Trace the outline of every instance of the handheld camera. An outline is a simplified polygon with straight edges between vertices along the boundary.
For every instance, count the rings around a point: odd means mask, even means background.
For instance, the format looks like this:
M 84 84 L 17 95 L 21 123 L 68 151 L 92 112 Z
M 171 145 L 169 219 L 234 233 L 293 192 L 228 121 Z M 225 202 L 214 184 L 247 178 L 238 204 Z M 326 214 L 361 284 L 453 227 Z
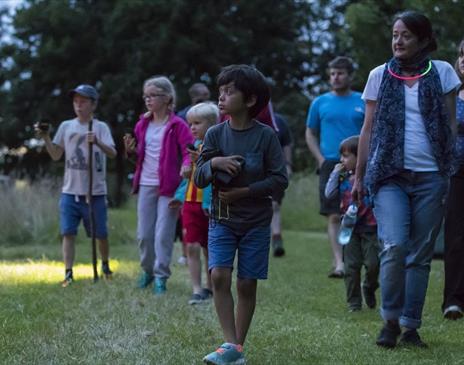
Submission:
M 49 132 L 50 130 L 50 124 L 46 122 L 41 122 L 37 123 L 38 130 L 39 129 L 43 132 Z

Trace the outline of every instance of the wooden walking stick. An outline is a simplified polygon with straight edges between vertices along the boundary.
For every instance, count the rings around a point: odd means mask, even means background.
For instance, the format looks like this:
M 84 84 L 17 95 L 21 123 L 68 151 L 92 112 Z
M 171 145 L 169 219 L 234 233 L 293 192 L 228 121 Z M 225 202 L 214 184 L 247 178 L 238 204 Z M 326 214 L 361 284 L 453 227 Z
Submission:
M 89 179 L 88 194 L 87 199 L 89 210 L 89 216 L 91 239 L 92 254 L 93 276 L 94 282 L 98 282 L 97 262 L 96 243 L 95 220 L 93 208 L 92 204 L 93 182 L 93 142 L 88 144 L 89 151 L 88 160 L 88 169 Z M 93 118 L 89 122 L 88 132 L 92 132 L 93 122 Z

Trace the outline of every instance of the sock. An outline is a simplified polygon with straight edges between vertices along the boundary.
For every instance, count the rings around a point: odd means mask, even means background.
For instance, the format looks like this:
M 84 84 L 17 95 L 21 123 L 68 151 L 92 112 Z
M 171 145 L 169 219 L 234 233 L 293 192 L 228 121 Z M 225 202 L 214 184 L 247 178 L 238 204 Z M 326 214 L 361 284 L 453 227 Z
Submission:
M 282 240 L 282 238 L 281 234 L 273 234 L 272 236 L 272 240 Z
M 65 278 L 73 278 L 73 273 L 72 269 L 65 269 Z

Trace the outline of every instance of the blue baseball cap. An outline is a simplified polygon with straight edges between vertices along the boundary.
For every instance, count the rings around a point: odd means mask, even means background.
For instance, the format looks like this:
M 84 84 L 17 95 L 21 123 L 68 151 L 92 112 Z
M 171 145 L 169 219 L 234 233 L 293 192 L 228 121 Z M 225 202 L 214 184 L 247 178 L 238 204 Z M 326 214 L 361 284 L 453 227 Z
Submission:
M 71 90 L 67 93 L 72 97 L 76 93 L 82 96 L 92 99 L 93 101 L 97 101 L 99 96 L 98 93 L 94 87 L 90 85 L 86 84 L 82 84 Z

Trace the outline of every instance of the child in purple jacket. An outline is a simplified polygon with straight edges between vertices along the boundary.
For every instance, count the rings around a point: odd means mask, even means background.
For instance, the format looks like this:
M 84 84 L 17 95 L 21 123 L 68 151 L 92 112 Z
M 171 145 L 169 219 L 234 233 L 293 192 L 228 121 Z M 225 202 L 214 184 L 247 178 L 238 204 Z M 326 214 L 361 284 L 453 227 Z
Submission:
M 154 294 L 163 294 L 166 290 L 166 282 L 171 273 L 169 266 L 171 261 L 178 210 L 167 207 L 183 177 L 188 177 L 191 172 L 191 163 L 187 148 L 187 144 L 193 143 L 193 137 L 186 123 L 173 112 L 176 97 L 173 85 L 165 76 L 151 78 L 145 81 L 143 88 L 143 96 L 148 112 L 141 116 L 134 129 L 135 139 L 129 135 L 123 137 L 127 154 L 136 154 L 136 168 L 133 181 L 133 193 L 138 193 L 137 210 L 137 234 L 142 272 L 137 284 L 141 288 L 146 288 L 154 281 Z

